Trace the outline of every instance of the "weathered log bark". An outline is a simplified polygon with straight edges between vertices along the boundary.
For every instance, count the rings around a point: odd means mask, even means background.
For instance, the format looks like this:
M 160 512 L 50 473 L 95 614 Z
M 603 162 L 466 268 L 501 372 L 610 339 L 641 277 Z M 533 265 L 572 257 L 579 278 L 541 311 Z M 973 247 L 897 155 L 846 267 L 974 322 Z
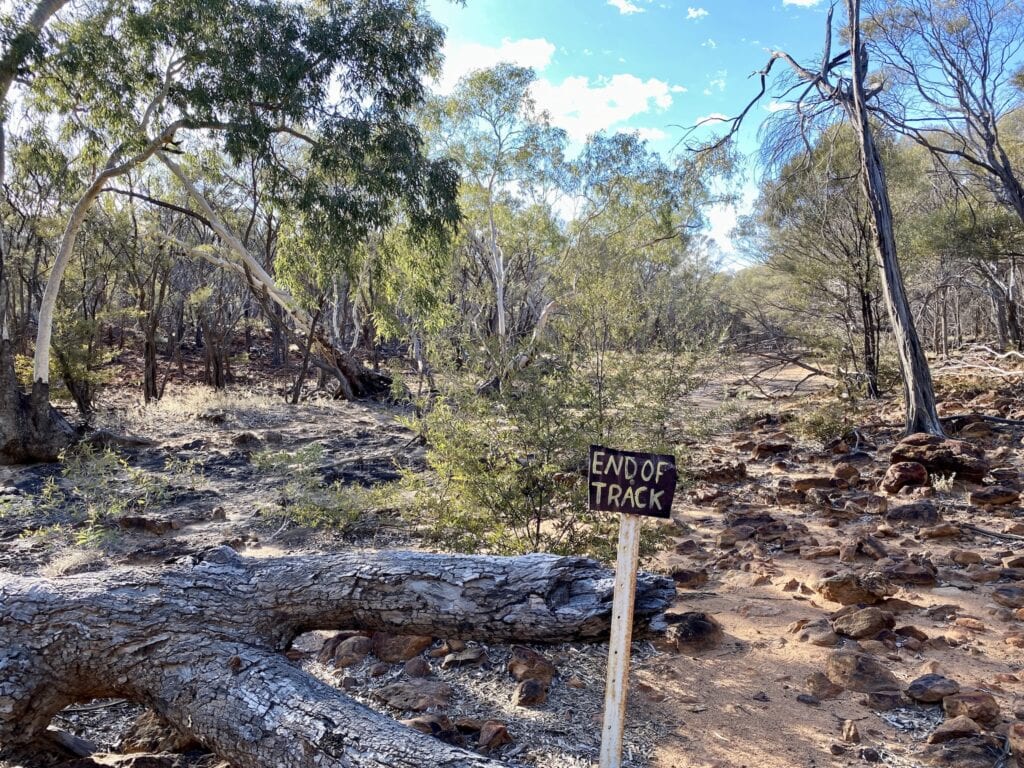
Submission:
M 546 642 L 601 639 L 608 632 L 613 580 L 611 572 L 592 560 L 539 555 L 510 558 L 399 552 L 355 553 L 261 559 L 242 558 L 226 547 L 209 552 L 201 561 L 167 569 L 137 568 L 78 575 L 55 580 L 0 575 L 0 758 L 21 754 L 43 739 L 49 720 L 68 703 L 101 697 L 125 697 L 146 704 L 179 729 L 196 737 L 215 753 L 241 768 L 408 768 L 437 767 L 496 768 L 499 763 L 420 734 L 370 710 L 302 671 L 282 655 L 298 634 L 315 629 L 348 628 L 497 641 Z M 656 617 L 668 607 L 675 591 L 670 579 L 642 574 L 637 589 L 635 624 L 639 632 L 660 628 Z

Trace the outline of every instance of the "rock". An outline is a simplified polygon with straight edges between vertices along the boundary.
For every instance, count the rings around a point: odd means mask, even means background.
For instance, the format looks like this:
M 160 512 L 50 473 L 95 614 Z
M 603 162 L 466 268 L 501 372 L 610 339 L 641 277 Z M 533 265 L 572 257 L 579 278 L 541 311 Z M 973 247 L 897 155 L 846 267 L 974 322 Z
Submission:
M 1012 609 L 1019 609 L 1024 608 L 1024 588 L 1012 586 L 1000 586 L 993 591 L 992 598 L 995 602 L 1005 607 Z
M 710 615 L 700 612 L 687 612 L 679 614 L 667 614 L 665 618 L 669 625 L 665 636 L 667 641 L 675 646 L 677 652 L 693 653 L 706 650 L 717 645 L 722 639 L 724 634 L 720 624 Z
M 716 538 L 716 544 L 722 548 L 731 548 L 741 541 L 745 541 L 753 537 L 755 533 L 755 529 L 751 526 L 741 525 L 727 528 L 718 534 Z
M 865 693 L 886 690 L 895 690 L 899 688 L 899 683 L 893 674 L 881 664 L 876 657 L 853 651 L 832 651 L 826 662 L 826 675 L 833 683 L 849 690 Z
M 925 486 L 928 481 L 928 472 L 924 465 L 917 462 L 897 462 L 890 465 L 883 478 L 880 485 L 881 490 L 894 494 L 906 487 Z
M 372 637 L 372 651 L 375 656 L 382 661 L 390 663 L 397 663 L 404 662 L 421 653 L 433 644 L 433 638 L 429 636 L 411 635 L 393 635 L 382 632 L 375 632 Z
M 1024 568 L 1024 555 L 1011 555 L 1013 556 L 1004 557 L 1001 561 L 1003 568 Z
M 1017 490 L 1005 486 L 993 485 L 976 490 L 970 493 L 969 498 L 969 503 L 978 506 L 995 506 L 1011 504 L 1016 502 L 1019 498 L 1020 494 Z
M 232 436 L 231 443 L 237 447 L 249 450 L 255 450 L 263 443 L 253 432 L 242 432 Z
M 813 706 L 815 707 L 820 706 L 820 700 L 811 694 L 801 693 L 796 696 L 796 701 L 807 706 Z
M 936 525 L 919 529 L 919 535 L 924 539 L 932 539 L 949 538 L 959 536 L 962 532 L 959 526 L 946 522 Z
M 422 678 L 430 676 L 431 672 L 430 666 L 426 659 L 422 656 L 415 656 L 404 664 L 403 672 L 407 677 L 414 678 Z
M 888 522 L 905 523 L 920 525 L 933 525 L 939 522 L 940 516 L 938 511 L 932 502 L 926 501 L 919 501 L 888 508 L 885 514 L 885 518 Z
M 842 739 L 848 743 L 860 743 L 861 737 L 856 724 L 853 720 L 846 719 L 843 724 Z
M 448 669 L 469 666 L 479 666 L 489 661 L 486 651 L 481 647 L 477 646 L 473 646 L 457 652 L 447 654 L 442 660 L 441 665 L 443 669 Z
M 964 566 L 981 563 L 983 560 L 982 556 L 976 552 L 966 550 L 954 549 L 949 552 L 950 559 L 956 564 Z
M 447 716 L 435 714 L 425 714 L 414 718 L 399 720 L 402 724 L 419 732 L 439 739 L 445 742 L 458 745 L 464 745 L 464 740 L 460 732 Z
M 919 754 L 919 758 L 924 765 L 934 768 L 993 768 L 994 763 L 993 754 L 999 754 L 985 737 L 976 737 L 953 739 L 945 743 L 929 745 Z
M 704 585 L 708 582 L 708 574 L 706 570 L 702 569 L 693 569 L 680 566 L 676 566 L 671 569 L 670 574 L 677 586 L 684 589 L 696 589 Z
M 957 694 L 961 690 L 958 682 L 939 674 L 926 674 L 912 681 L 905 691 L 911 699 L 924 703 L 937 703 L 942 701 L 945 697 Z
M 118 751 L 124 753 L 183 753 L 190 750 L 203 750 L 202 744 L 189 734 L 182 733 L 152 710 L 147 710 L 132 723 L 118 745 Z
M 694 481 L 708 483 L 724 483 L 737 482 L 747 477 L 746 464 L 740 461 L 730 462 L 722 462 L 716 460 L 709 464 L 692 468 L 688 471 Z
M 752 459 L 757 460 L 790 452 L 793 448 L 792 444 L 785 442 L 780 442 L 764 441 L 756 444 L 753 449 L 751 455 Z
M 507 726 L 499 721 L 493 720 L 487 720 L 483 724 L 479 731 L 479 735 L 476 746 L 486 752 L 492 751 L 502 746 L 512 743 L 513 739 L 507 730 Z
M 888 711 L 905 706 L 907 703 L 902 694 L 899 690 L 883 690 L 879 691 L 868 692 L 865 702 L 866 706 L 875 711 Z
M 861 473 L 854 464 L 847 462 L 840 462 L 833 467 L 832 476 L 841 479 L 851 484 L 860 479 Z
M 799 636 L 800 640 L 819 647 L 835 647 L 839 642 L 839 638 L 833 629 L 831 623 L 824 619 L 807 624 Z
M 520 681 L 528 679 L 534 679 L 549 683 L 557 673 L 555 665 L 539 652 L 524 646 L 513 646 L 507 666 L 507 671 L 515 680 Z
M 944 743 L 953 739 L 966 738 L 979 735 L 983 732 L 981 728 L 972 718 L 964 716 L 957 716 L 942 723 L 929 735 L 927 740 L 929 744 Z
M 336 669 L 342 669 L 359 664 L 365 659 L 372 649 L 373 644 L 370 637 L 359 635 L 345 639 L 337 648 L 334 657 L 334 665 Z
M 844 690 L 841 686 L 834 684 L 823 672 L 815 672 L 808 676 L 804 682 L 804 688 L 805 692 L 821 700 L 833 699 L 840 695 Z
M 447 707 L 453 692 L 451 686 L 441 681 L 419 680 L 392 683 L 372 693 L 373 697 L 398 710 L 405 711 L 424 711 L 431 708 L 438 709 Z
M 816 589 L 825 599 L 845 605 L 864 604 L 873 604 L 879 602 L 882 598 L 895 593 L 895 589 L 878 575 L 870 575 L 866 577 L 860 577 L 853 573 L 845 573 L 825 578 L 818 582 Z
M 999 720 L 1000 710 L 998 703 L 992 695 L 983 691 L 963 691 L 943 698 L 943 708 L 948 718 L 953 718 L 963 715 L 985 725 L 993 725 Z
M 549 689 L 549 684 L 537 679 L 528 678 L 520 682 L 515 689 L 513 695 L 513 703 L 516 706 L 527 707 L 534 707 L 543 705 L 547 700 Z
M 983 450 L 973 444 L 960 440 L 944 438 L 923 433 L 916 433 L 905 438 L 896 445 L 891 454 L 890 461 L 894 463 L 901 462 L 916 462 L 923 465 L 931 475 L 946 475 L 955 474 L 957 479 L 975 482 L 980 482 L 988 472 L 990 467 Z
M 831 488 L 836 487 L 836 478 L 829 476 L 817 476 L 815 477 L 798 478 L 793 480 L 792 488 L 796 491 L 803 492 L 816 488 Z
M 884 576 L 894 582 L 922 586 L 928 586 L 936 583 L 936 571 L 924 564 L 908 560 L 891 565 L 883 570 Z
M 838 634 L 859 639 L 860 638 L 874 637 L 884 630 L 894 628 L 895 620 L 891 613 L 873 607 L 869 607 L 841 616 L 833 621 L 833 628 Z
M 1008 744 L 1011 750 L 1011 754 L 1015 756 L 1016 761 L 1018 768 L 1024 768 L 1024 723 L 1012 723 L 1007 730 L 1007 738 Z

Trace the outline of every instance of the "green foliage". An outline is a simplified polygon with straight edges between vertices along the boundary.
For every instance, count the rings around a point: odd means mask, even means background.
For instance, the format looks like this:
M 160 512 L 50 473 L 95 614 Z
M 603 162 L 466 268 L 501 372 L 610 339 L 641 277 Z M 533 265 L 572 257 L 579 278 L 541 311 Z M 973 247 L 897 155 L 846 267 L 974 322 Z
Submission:
M 806 437 L 814 439 L 824 446 L 834 440 L 844 438 L 856 425 L 856 411 L 848 404 L 834 400 L 830 400 L 817 407 L 804 409 L 798 415 L 794 423 L 795 430 Z
M 347 534 L 365 533 L 375 528 L 377 524 L 375 513 L 388 506 L 391 488 L 383 487 L 365 487 L 357 485 L 346 485 L 339 482 L 325 483 L 322 478 L 323 447 L 316 443 L 311 443 L 297 450 L 262 451 L 253 455 L 252 462 L 255 468 L 263 474 L 279 476 L 283 481 L 279 489 L 279 496 L 274 505 L 267 505 L 264 510 L 274 517 L 302 526 L 327 529 Z
M 174 488 L 167 478 L 129 465 L 124 456 L 109 448 L 103 449 L 81 444 L 62 455 L 61 482 L 52 476 L 45 482 L 38 499 L 36 510 L 61 521 L 46 529 L 29 532 L 55 541 L 69 539 L 80 546 L 103 546 L 115 534 L 117 518 L 130 514 L 138 514 L 158 508 L 171 498 Z

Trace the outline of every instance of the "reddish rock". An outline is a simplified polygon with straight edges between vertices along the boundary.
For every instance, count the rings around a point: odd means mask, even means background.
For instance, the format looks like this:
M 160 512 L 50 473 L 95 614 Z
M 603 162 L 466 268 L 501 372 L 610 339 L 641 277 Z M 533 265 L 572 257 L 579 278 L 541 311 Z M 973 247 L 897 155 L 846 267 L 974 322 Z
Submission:
M 792 450 L 792 443 L 775 441 L 763 441 L 756 444 L 752 451 L 751 458 L 757 460 L 786 453 Z
M 1009 726 L 1007 733 L 1007 739 L 1009 746 L 1019 768 L 1024 768 L 1024 723 L 1014 723 Z
M 915 433 L 900 441 L 893 450 L 890 458 L 891 462 L 916 462 L 923 465 L 930 474 L 950 475 L 954 473 L 958 480 L 980 482 L 989 471 L 990 466 L 982 449 L 966 441 L 938 437 L 924 433 Z
M 859 638 L 875 637 L 884 630 L 894 628 L 895 620 L 891 613 L 873 607 L 869 607 L 849 613 L 838 618 L 833 621 L 833 626 L 836 633 L 850 637 Z
M 875 604 L 888 595 L 894 594 L 895 590 L 892 586 L 879 576 L 860 577 L 852 573 L 845 573 L 822 579 L 816 586 L 817 591 L 826 599 L 843 605 L 866 604 Z
M 412 680 L 393 683 L 373 692 L 374 697 L 394 708 L 403 711 L 423 711 L 433 708 L 446 708 L 454 691 L 446 682 L 423 680 Z
M 944 743 L 954 739 L 965 738 L 980 735 L 982 731 L 981 727 L 971 718 L 964 716 L 957 716 L 942 723 L 930 734 L 927 740 L 930 744 Z
M 372 651 L 375 656 L 382 661 L 390 663 L 397 663 L 404 662 L 421 653 L 433 644 L 433 638 L 429 636 L 413 635 L 393 635 L 382 632 L 375 632 L 372 638 Z
M 976 490 L 970 493 L 969 498 L 969 503 L 978 506 L 995 506 L 1011 504 L 1017 502 L 1020 495 L 1019 491 L 1009 487 L 997 485 L 993 485 Z
M 515 706 L 528 707 L 535 707 L 540 706 L 546 703 L 549 691 L 549 684 L 537 679 L 528 678 L 519 683 L 513 693 L 513 703 Z
M 510 658 L 506 669 L 512 677 L 518 681 L 522 681 L 526 679 L 534 679 L 549 683 L 557 673 L 557 669 L 554 664 L 539 652 L 524 646 L 513 646 Z
M 995 589 L 992 596 L 995 602 L 1005 607 L 1013 609 L 1019 609 L 1024 608 L 1024 588 L 1012 586 L 1002 586 Z
M 881 490 L 890 493 L 896 493 L 905 487 L 913 487 L 926 485 L 928 481 L 928 472 L 924 465 L 917 462 L 896 462 L 891 465 L 886 472 L 880 486 Z
M 904 523 L 929 526 L 937 524 L 940 518 L 939 512 L 932 502 L 923 500 L 889 508 L 885 514 L 885 519 L 889 522 Z
M 926 674 L 912 681 L 906 690 L 907 695 L 912 699 L 925 703 L 938 703 L 948 696 L 954 695 L 960 692 L 960 685 L 956 681 L 939 674 Z
M 369 637 L 358 635 L 346 639 L 336 648 L 334 659 L 334 668 L 343 669 L 361 663 L 371 651 L 372 643 Z
M 993 725 L 999 720 L 1000 710 L 999 705 L 991 694 L 981 691 L 962 691 L 962 692 L 948 696 L 943 699 L 943 708 L 948 718 L 966 716 L 982 724 Z
M 888 690 L 896 690 L 900 687 L 897 679 L 878 659 L 870 655 L 851 651 L 834 651 L 829 655 L 826 665 L 826 675 L 833 683 L 846 689 L 864 693 Z

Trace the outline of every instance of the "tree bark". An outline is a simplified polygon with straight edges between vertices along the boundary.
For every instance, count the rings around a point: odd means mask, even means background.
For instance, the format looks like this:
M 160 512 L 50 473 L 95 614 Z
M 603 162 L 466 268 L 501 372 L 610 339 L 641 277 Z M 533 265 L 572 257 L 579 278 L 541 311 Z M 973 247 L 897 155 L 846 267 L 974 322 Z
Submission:
M 368 709 L 302 671 L 281 655 L 300 633 L 315 629 L 346 628 L 495 641 L 548 642 L 603 639 L 608 632 L 612 601 L 613 573 L 592 560 L 538 554 L 511 558 L 392 551 L 248 559 L 223 546 L 206 554 L 201 561 L 174 568 L 138 568 L 71 576 L 53 580 L 0 574 L 0 758 L 26 753 L 43 740 L 49 720 L 69 703 L 103 697 L 124 697 L 146 704 L 177 728 L 196 737 L 219 756 L 242 768 L 416 768 L 426 767 L 497 768 L 499 763 L 424 736 Z M 659 617 L 675 595 L 671 579 L 641 573 L 637 589 L 635 623 L 638 632 L 660 629 Z
M 846 0 L 851 32 L 851 50 L 853 72 L 850 97 L 844 103 L 859 140 L 861 155 L 861 182 L 871 215 L 869 219 L 872 244 L 879 268 L 885 301 L 893 330 L 900 366 L 905 406 L 905 434 L 923 432 L 944 437 L 944 431 L 937 413 L 933 385 L 927 360 L 915 327 L 898 260 L 893 227 L 893 219 L 884 168 L 873 134 L 868 115 L 864 85 L 867 72 L 867 56 L 861 36 L 860 23 L 860 0 Z
M 76 436 L 75 431 L 62 414 L 49 404 L 49 386 L 38 381 L 28 395 L 24 393 L 15 373 L 13 341 L 9 339 L 0 339 L 0 465 L 53 461 L 69 446 Z

